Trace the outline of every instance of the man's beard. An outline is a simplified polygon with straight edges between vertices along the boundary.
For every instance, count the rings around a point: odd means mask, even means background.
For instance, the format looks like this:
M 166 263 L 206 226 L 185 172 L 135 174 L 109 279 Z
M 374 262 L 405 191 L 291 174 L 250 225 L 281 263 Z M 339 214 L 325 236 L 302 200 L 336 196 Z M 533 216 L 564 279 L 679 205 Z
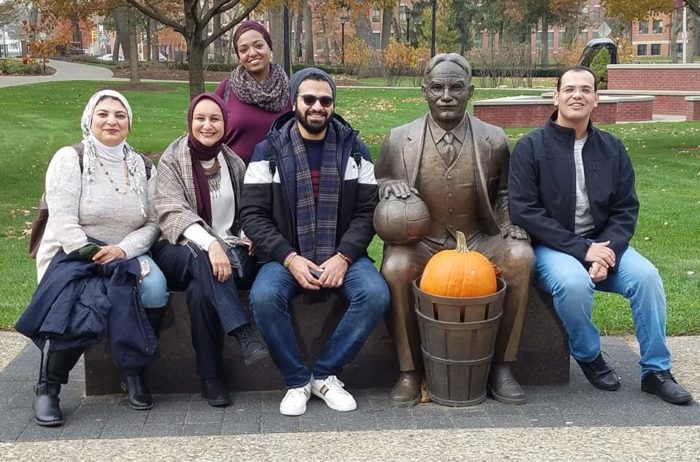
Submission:
M 305 128 L 305 130 L 312 134 L 320 134 L 327 128 L 330 123 L 332 118 L 332 114 L 327 115 L 323 114 L 326 118 L 322 121 L 318 122 L 312 122 L 308 120 L 307 116 L 309 111 L 307 111 L 307 114 L 302 114 L 298 107 L 295 111 L 296 120 Z

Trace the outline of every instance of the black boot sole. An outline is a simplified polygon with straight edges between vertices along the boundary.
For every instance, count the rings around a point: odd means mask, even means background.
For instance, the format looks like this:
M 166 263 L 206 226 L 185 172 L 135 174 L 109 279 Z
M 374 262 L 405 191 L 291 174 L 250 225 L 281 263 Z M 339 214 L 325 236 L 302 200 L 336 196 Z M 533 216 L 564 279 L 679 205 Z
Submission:
M 34 420 L 37 425 L 44 427 L 54 427 L 63 425 L 64 421 L 65 420 L 61 419 L 53 421 L 42 421 L 35 418 Z

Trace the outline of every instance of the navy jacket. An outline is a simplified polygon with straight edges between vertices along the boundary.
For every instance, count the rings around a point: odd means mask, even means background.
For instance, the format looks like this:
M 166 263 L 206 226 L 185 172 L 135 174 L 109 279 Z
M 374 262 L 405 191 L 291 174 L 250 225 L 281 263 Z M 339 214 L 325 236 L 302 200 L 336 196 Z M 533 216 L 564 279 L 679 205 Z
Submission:
M 51 339 L 50 350 L 59 350 L 77 347 L 85 347 L 100 342 L 105 333 L 109 334 L 110 348 L 115 364 L 122 370 L 143 368 L 158 356 L 157 340 L 140 304 L 137 291 L 137 285 L 140 274 L 140 265 L 137 259 L 118 260 L 106 265 L 99 265 L 81 258 L 76 250 L 68 255 L 59 250 L 52 260 L 34 295 L 30 304 L 17 322 L 16 329 L 42 348 L 47 338 Z
M 281 263 L 289 253 L 298 248 L 296 225 L 296 164 L 289 132 L 295 121 L 294 113 L 290 112 L 277 119 L 265 139 L 257 145 L 247 170 L 242 191 L 241 222 L 244 232 L 255 243 L 258 255 L 262 261 L 276 260 Z M 336 156 L 341 185 L 336 232 L 336 250 L 350 256 L 353 260 L 366 255 L 366 250 L 374 235 L 373 216 L 378 200 L 378 192 L 369 150 L 359 139 L 356 131 L 336 113 L 331 122 L 336 131 L 338 148 Z M 362 157 L 359 166 L 351 154 L 356 142 Z M 274 176 L 270 168 L 270 156 L 274 157 L 275 171 Z
M 588 236 L 574 234 L 576 173 L 573 155 L 575 135 L 575 130 L 559 126 L 554 123 L 556 111 L 545 126 L 528 134 L 517 143 L 510 160 L 509 185 L 509 206 L 511 221 L 525 229 L 531 236 L 534 242 L 571 255 L 583 262 L 588 249 L 587 238 L 599 242 L 611 240 L 610 246 L 619 259 L 627 248 L 634 233 L 640 204 L 636 196 L 634 171 L 622 141 L 611 134 L 596 128 L 589 123 L 588 136 L 582 153 L 587 192 L 595 228 Z

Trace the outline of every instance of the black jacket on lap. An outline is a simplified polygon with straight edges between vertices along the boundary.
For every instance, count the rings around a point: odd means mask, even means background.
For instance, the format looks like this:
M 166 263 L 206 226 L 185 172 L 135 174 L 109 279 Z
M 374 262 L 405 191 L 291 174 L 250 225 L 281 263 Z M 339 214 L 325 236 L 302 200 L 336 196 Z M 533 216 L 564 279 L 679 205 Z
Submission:
M 141 306 L 137 289 L 141 268 L 137 259 L 118 260 L 102 266 L 83 259 L 77 251 L 67 254 L 60 250 L 54 257 L 39 284 L 29 305 L 15 325 L 17 331 L 30 338 L 41 349 L 47 339 L 51 339 L 51 351 L 92 345 L 100 342 L 105 333 L 109 335 L 110 349 L 115 364 L 122 370 L 143 368 L 159 355 L 157 340 Z

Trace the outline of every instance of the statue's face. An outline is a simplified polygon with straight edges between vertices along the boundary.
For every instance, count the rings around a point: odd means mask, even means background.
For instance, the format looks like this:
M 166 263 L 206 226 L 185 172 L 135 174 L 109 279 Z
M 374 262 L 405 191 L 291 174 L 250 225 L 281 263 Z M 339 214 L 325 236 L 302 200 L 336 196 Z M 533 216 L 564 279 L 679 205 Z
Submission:
M 468 102 L 472 95 L 474 88 L 468 75 L 460 66 L 453 62 L 445 61 L 435 66 L 423 85 L 423 93 L 428 103 L 433 120 L 441 127 L 447 131 L 459 125 L 464 116 Z

